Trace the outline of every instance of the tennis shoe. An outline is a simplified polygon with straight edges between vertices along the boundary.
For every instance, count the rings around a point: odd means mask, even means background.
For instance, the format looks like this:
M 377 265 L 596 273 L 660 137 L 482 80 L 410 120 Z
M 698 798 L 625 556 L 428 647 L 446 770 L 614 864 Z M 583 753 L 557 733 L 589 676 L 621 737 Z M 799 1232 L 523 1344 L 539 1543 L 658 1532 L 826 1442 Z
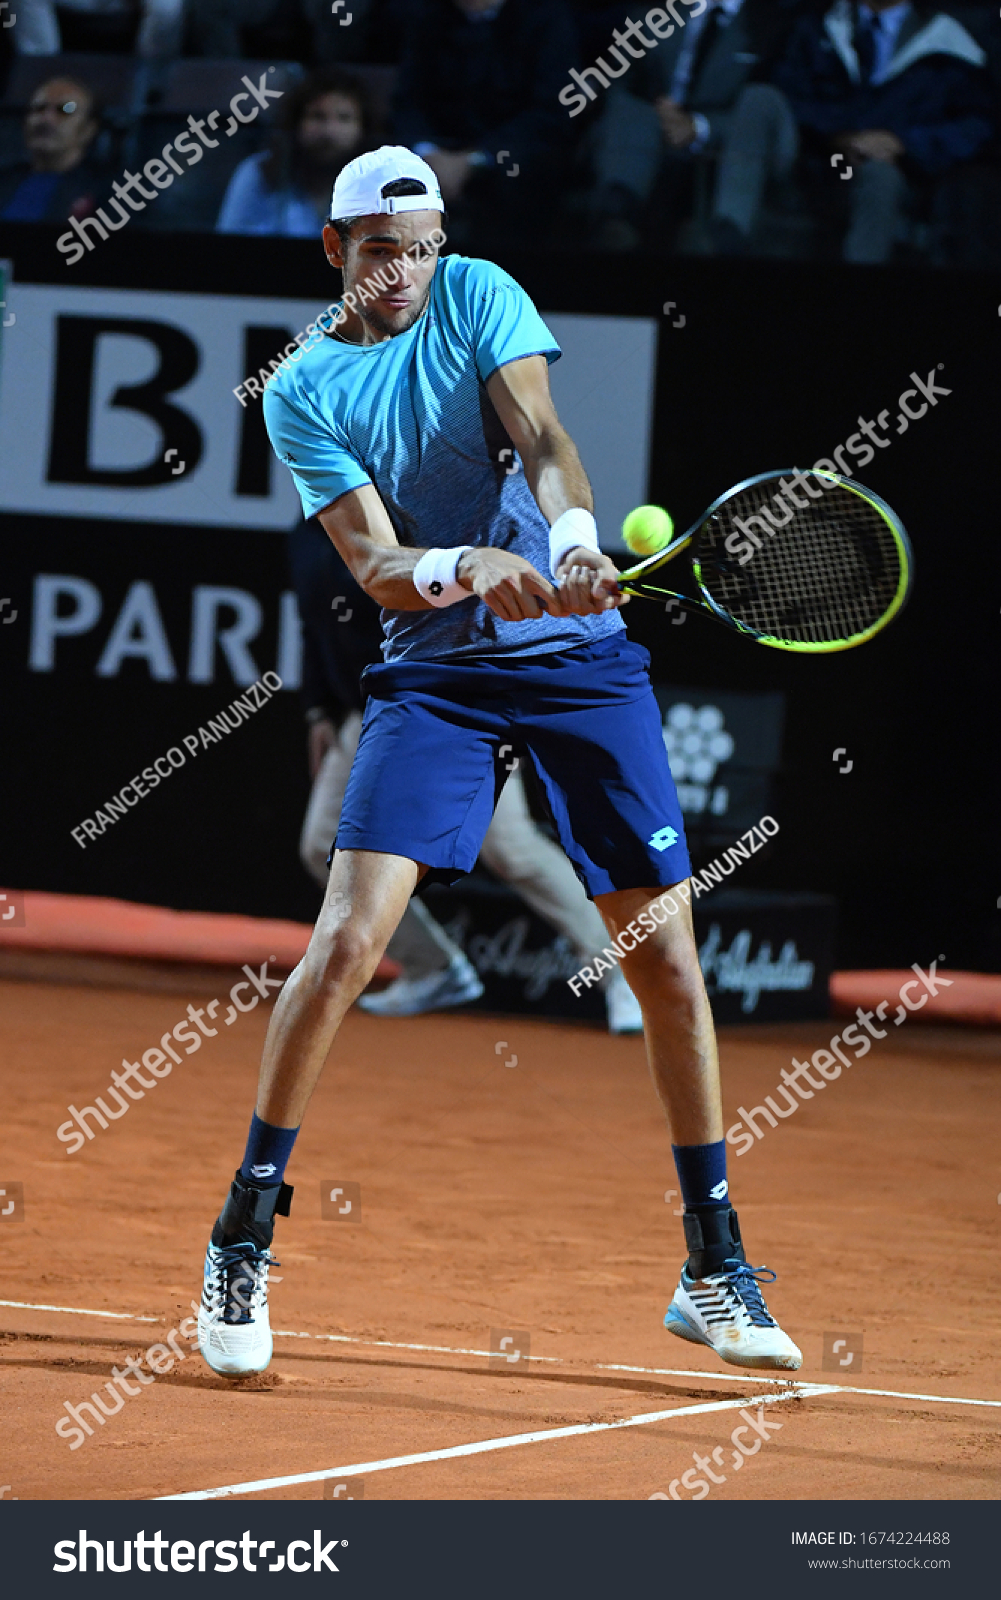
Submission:
M 198 1316 L 198 1340 L 201 1353 L 209 1366 L 220 1375 L 235 1376 L 263 1371 L 270 1364 L 273 1348 L 267 1296 L 268 1267 L 279 1264 L 269 1252 L 249 1240 L 235 1245 L 221 1246 L 209 1243 L 205 1259 L 203 1291 Z
M 275 1215 L 289 1216 L 293 1189 L 282 1181 L 265 1187 L 247 1179 L 237 1170 L 224 1207 L 213 1228 L 205 1258 L 203 1288 L 198 1315 L 198 1340 L 201 1353 L 208 1365 L 220 1375 L 235 1377 L 264 1370 L 271 1361 L 273 1346 L 268 1307 L 268 1275 L 270 1266 L 279 1264 L 271 1254 Z
M 720 1271 L 701 1279 L 693 1279 L 686 1265 L 664 1320 L 666 1329 L 680 1338 L 712 1348 L 726 1363 L 743 1367 L 797 1370 L 802 1366 L 802 1353 L 769 1313 L 758 1284 L 775 1281 L 776 1274 L 766 1267 L 756 1268 L 734 1257 L 725 1260 Z
M 484 992 L 484 987 L 475 969 L 465 955 L 457 953 L 446 967 L 421 978 L 411 979 L 401 976 L 377 994 L 360 996 L 357 1003 L 361 1009 L 372 1015 L 388 1017 L 403 1017 L 468 1004 L 480 998 Z

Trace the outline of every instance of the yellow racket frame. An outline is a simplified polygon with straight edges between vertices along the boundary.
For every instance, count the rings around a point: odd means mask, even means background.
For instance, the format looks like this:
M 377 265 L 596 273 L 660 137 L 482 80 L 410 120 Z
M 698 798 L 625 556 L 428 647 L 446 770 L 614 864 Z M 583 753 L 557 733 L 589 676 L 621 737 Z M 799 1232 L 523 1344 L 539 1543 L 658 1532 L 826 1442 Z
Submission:
M 805 654 L 833 653 L 854 648 L 867 642 L 887 627 L 906 602 L 913 579 L 913 552 L 903 524 L 889 505 L 867 487 L 836 473 L 806 469 L 787 468 L 763 473 L 742 481 L 719 496 L 690 528 L 662 550 L 619 574 L 620 587 L 640 598 L 676 598 L 689 610 L 702 611 L 733 630 L 769 647 Z M 633 582 L 664 566 L 687 548 L 713 513 L 736 494 L 758 483 L 786 476 L 799 469 L 856 494 L 878 511 L 890 530 L 900 558 L 900 577 L 895 595 L 883 615 L 866 629 L 845 639 L 822 642 L 794 642 L 761 633 L 739 622 L 714 601 L 702 582 L 699 561 L 693 560 L 692 571 L 703 597 L 702 602 L 669 590 L 658 590 L 655 596 L 632 587 Z

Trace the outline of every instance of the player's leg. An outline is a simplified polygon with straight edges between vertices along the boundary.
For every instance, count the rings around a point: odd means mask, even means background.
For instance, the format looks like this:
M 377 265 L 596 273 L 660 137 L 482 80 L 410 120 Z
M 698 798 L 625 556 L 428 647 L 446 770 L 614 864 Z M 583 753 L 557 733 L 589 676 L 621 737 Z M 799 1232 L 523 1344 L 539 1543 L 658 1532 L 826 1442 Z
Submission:
M 673 1333 L 714 1348 L 724 1359 L 739 1365 L 796 1368 L 802 1356 L 766 1310 L 754 1272 L 745 1262 L 738 1221 L 729 1198 L 715 1039 L 687 902 L 690 866 L 680 808 L 666 757 L 660 712 L 649 684 L 647 652 L 624 638 L 573 664 L 536 713 L 522 719 L 521 731 L 546 791 L 561 842 L 610 926 L 618 931 L 619 958 L 643 1010 L 651 1069 L 671 1123 L 674 1157 L 685 1207 L 684 1227 L 689 1259 L 665 1322 Z M 596 959 L 593 974 L 600 975 L 604 965 Z
M 468 872 L 474 863 L 496 799 L 495 754 L 499 721 L 494 712 L 475 717 L 463 688 L 464 672 L 443 668 L 397 669 L 384 666 L 371 669 L 362 734 L 344 798 L 326 897 L 306 954 L 279 996 L 270 1023 L 261 1067 L 258 1100 L 243 1163 L 209 1243 L 198 1335 L 203 1354 L 216 1371 L 233 1374 L 264 1369 L 272 1353 L 266 1301 L 267 1268 L 275 1214 L 287 1215 L 290 1192 L 281 1180 L 302 1117 L 344 1013 L 368 983 L 419 878 L 421 862 L 440 871 Z M 422 694 L 413 693 L 415 677 L 428 680 Z
M 664 889 L 628 889 L 598 896 L 595 902 L 611 935 L 615 940 L 657 900 L 656 931 L 627 951 L 628 936 L 623 942 L 622 970 L 642 1009 L 649 1065 L 656 1089 L 666 1114 L 675 1147 L 712 1145 L 723 1139 L 722 1106 L 715 1029 L 698 957 L 686 885 L 665 904 Z
M 668 890 L 630 889 L 599 896 L 597 902 L 611 934 L 621 943 L 623 971 L 643 1010 L 648 1058 L 654 1082 L 670 1125 L 673 1151 L 685 1208 L 684 1227 L 689 1256 L 664 1322 L 670 1331 L 687 1340 L 714 1348 L 723 1359 L 741 1366 L 798 1369 L 802 1354 L 769 1314 L 758 1285 L 757 1269 L 747 1266 L 736 1213 L 729 1200 L 719 1071 L 714 1026 L 700 968 L 689 903 L 688 882 Z M 654 931 L 644 938 L 643 914 L 653 923 Z
M 260 1070 L 257 1116 L 280 1128 L 298 1128 L 343 1016 L 370 981 L 420 877 L 419 865 L 405 858 L 353 850 L 335 852 L 324 901 L 305 955 L 278 995 L 270 1022 Z
M 264 1369 L 270 1360 L 272 1344 L 267 1305 L 267 1276 L 275 1213 L 287 1215 L 291 1192 L 282 1179 L 302 1118 L 345 1012 L 368 984 L 419 877 L 420 866 L 407 858 L 365 851 L 346 851 L 335 854 L 324 902 L 306 953 L 278 995 L 270 1021 L 261 1064 L 257 1102 L 244 1159 L 213 1232 L 206 1256 L 203 1295 L 198 1319 L 200 1348 L 207 1363 L 218 1372 L 231 1376 Z

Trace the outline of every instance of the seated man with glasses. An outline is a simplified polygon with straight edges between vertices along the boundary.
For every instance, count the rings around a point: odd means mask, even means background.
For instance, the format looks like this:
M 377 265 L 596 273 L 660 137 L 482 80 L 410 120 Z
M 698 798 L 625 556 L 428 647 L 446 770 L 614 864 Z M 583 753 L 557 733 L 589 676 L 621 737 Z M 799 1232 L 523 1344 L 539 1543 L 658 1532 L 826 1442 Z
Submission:
M 80 81 L 60 75 L 40 85 L 31 97 L 24 124 L 25 157 L 0 168 L 0 220 L 30 222 L 64 221 L 70 215 L 81 219 L 92 214 L 108 189 L 110 175 L 93 156 L 93 145 L 100 128 L 100 110 L 93 91 Z

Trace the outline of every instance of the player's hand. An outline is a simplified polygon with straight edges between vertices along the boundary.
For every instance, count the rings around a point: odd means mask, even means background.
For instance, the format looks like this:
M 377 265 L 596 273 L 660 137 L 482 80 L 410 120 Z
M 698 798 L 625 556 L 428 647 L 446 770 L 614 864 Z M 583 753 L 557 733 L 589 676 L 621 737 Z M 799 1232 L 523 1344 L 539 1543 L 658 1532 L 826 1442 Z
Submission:
M 557 578 L 563 614 L 585 615 L 603 612 L 622 607 L 631 597 L 619 588 L 618 570 L 608 556 L 585 547 L 577 547 L 567 553 L 557 570 Z
M 545 611 L 566 614 L 559 593 L 527 560 L 509 551 L 487 547 L 465 552 L 460 558 L 456 571 L 456 577 L 461 586 L 476 594 L 501 620 L 516 621 L 536 619 Z
M 333 720 L 324 717 L 309 724 L 308 735 L 309 770 L 311 779 L 315 779 L 322 763 L 326 755 L 336 742 L 337 733 Z

